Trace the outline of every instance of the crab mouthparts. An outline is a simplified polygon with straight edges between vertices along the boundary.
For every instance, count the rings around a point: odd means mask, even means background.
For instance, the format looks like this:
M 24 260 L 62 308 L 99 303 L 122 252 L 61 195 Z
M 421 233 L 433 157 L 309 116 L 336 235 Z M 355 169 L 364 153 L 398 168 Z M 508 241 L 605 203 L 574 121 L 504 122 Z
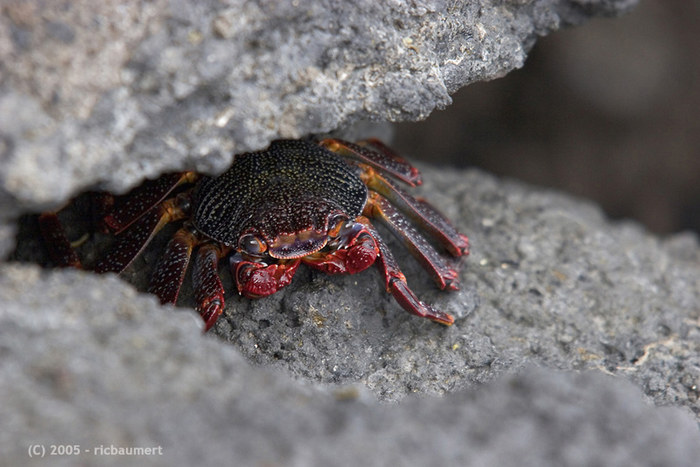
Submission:
M 291 259 L 300 258 L 309 255 L 318 251 L 324 247 L 328 241 L 328 234 L 312 230 L 307 230 L 293 234 L 277 236 L 269 245 L 268 254 L 274 258 L 281 259 Z

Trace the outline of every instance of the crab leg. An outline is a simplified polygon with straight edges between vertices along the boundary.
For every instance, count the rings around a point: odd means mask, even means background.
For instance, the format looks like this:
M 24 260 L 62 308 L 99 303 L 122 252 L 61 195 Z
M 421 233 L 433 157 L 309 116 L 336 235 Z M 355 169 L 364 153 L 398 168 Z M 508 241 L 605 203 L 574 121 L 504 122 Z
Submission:
M 224 288 L 218 273 L 218 266 L 219 260 L 227 253 L 221 247 L 213 243 L 207 243 L 198 249 L 195 257 L 193 269 L 193 287 L 195 292 L 196 308 L 202 317 L 205 323 L 205 332 L 209 330 L 215 323 L 224 309 L 225 304 L 224 297 Z
M 64 229 L 56 214 L 52 212 L 44 213 L 39 216 L 39 226 L 42 234 L 48 247 L 49 254 L 53 262 L 60 267 L 68 267 L 81 268 L 82 266 L 78 256 L 67 237 Z
M 448 250 L 455 257 L 469 254 L 469 245 L 468 238 L 460 233 L 435 209 L 424 201 L 419 201 L 409 194 L 397 187 L 370 167 L 365 167 L 362 177 L 369 188 L 386 198 L 409 218 L 420 226 Z
M 148 291 L 156 295 L 162 304 L 175 304 L 187 269 L 193 248 L 197 245 L 198 240 L 190 227 L 182 227 L 172 237 L 152 276 Z
M 139 222 L 135 222 L 119 236 L 116 244 L 96 265 L 94 269 L 96 273 L 115 272 L 119 273 L 124 270 L 151 240 L 153 236 L 167 224 L 185 217 L 185 212 L 180 207 L 186 198 L 179 197 L 170 199 L 157 206 L 153 207 L 140 217 Z
M 418 299 L 408 286 L 407 282 L 397 263 L 391 252 L 369 221 L 358 218 L 358 221 L 364 221 L 367 229 L 375 240 L 380 252 L 377 258 L 377 263 L 384 278 L 387 291 L 391 293 L 394 298 L 404 309 L 413 314 L 430 319 L 439 323 L 447 325 L 453 324 L 454 318 L 449 314 L 435 309 L 431 306 Z
M 114 211 L 104 218 L 104 223 L 117 234 L 125 230 L 144 215 L 152 208 L 161 202 L 177 187 L 185 183 L 191 183 L 197 180 L 197 174 L 193 172 L 184 172 L 165 175 L 155 180 L 149 180 L 128 194 L 121 198 L 123 202 L 118 204 Z
M 319 144 L 343 157 L 368 165 L 386 172 L 412 186 L 420 185 L 422 182 L 421 176 L 418 170 L 392 151 L 382 143 L 375 139 L 369 139 L 357 144 L 337 139 L 330 138 L 322 140 Z
M 399 238 L 413 255 L 431 275 L 438 286 L 442 289 L 458 290 L 459 286 L 458 272 L 449 264 L 445 260 L 425 238 L 415 229 L 404 215 L 393 207 L 390 202 L 378 194 L 373 192 L 365 209 L 365 215 L 377 219 Z

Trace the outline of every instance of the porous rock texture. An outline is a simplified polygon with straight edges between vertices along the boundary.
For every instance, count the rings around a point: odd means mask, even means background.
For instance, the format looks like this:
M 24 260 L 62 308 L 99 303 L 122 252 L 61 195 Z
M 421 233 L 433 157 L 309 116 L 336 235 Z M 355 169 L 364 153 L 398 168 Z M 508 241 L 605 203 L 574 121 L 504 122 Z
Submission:
M 226 312 L 209 337 L 200 335 L 201 323 L 191 310 L 164 308 L 118 278 L 77 271 L 48 271 L 31 264 L 0 263 L 0 451 L 8 465 L 44 464 L 259 465 L 697 465 L 700 368 L 700 245 L 693 234 L 658 239 L 632 223 L 609 223 L 594 206 L 555 193 L 493 178 L 481 172 L 421 166 L 426 184 L 420 190 L 472 239 L 473 253 L 463 265 L 461 292 L 438 292 L 396 241 L 391 244 L 413 288 L 423 299 L 455 315 L 456 323 L 447 328 L 407 314 L 383 291 L 377 270 L 336 278 L 302 268 L 287 290 L 253 302 L 228 293 Z M 449 102 L 449 94 L 468 82 L 497 77 L 520 65 L 536 36 L 595 14 L 613 14 L 631 6 L 633 1 L 536 1 L 460 2 L 4 2 L 0 11 L 0 116 L 2 251 L 11 250 L 17 214 L 56 205 L 87 186 L 122 190 L 164 170 L 185 167 L 216 171 L 226 166 L 234 152 L 264 147 L 270 139 L 325 132 L 359 119 L 418 119 Z M 161 239 L 125 274 L 141 288 L 165 240 Z M 115 447 L 162 447 L 150 456 L 105 455 Z M 17 258 L 37 255 L 36 239 L 20 238 Z M 80 445 L 77 456 L 51 456 L 51 445 Z M 186 283 L 181 305 L 191 305 L 191 287 Z
M 207 0 L 203 1 L 173 0 L 42 1 L 8 0 L 0 5 L 0 152 L 4 166 L 0 174 L 0 252 L 10 249 L 12 232 L 7 220 L 19 212 L 55 207 L 84 188 L 96 186 L 121 191 L 166 170 L 186 168 L 221 172 L 230 162 L 233 154 L 265 147 L 272 139 L 326 132 L 359 120 L 416 120 L 451 102 L 449 94 L 470 82 L 498 77 L 521 65 L 537 36 L 597 14 L 611 15 L 630 8 L 637 0 L 390 1 Z
M 352 276 L 333 277 L 303 269 L 288 288 L 266 299 L 246 300 L 229 295 L 227 311 L 210 336 L 200 335 L 201 321 L 191 310 L 159 307 L 154 296 L 140 294 L 119 278 L 78 271 L 49 272 L 34 265 L 5 264 L 0 277 L 0 345 L 1 450 L 9 465 L 27 465 L 30 445 L 80 444 L 79 457 L 51 457 L 52 464 L 82 465 L 131 464 L 135 459 L 103 453 L 112 447 L 162 447 L 162 454 L 137 457 L 138 464 L 163 465 L 398 465 L 656 465 L 695 466 L 700 455 L 698 384 L 700 380 L 700 249 L 697 238 L 687 234 L 660 241 L 631 223 L 610 224 L 594 206 L 561 195 L 493 178 L 479 171 L 452 171 L 424 166 L 425 192 L 471 236 L 474 252 L 462 268 L 462 292 L 437 292 L 410 258 L 399 256 L 410 282 L 421 297 L 456 316 L 456 323 L 449 328 L 407 314 L 382 289 L 376 269 Z M 147 269 L 158 254 L 150 250 L 136 266 Z M 192 303 L 189 287 L 183 301 Z

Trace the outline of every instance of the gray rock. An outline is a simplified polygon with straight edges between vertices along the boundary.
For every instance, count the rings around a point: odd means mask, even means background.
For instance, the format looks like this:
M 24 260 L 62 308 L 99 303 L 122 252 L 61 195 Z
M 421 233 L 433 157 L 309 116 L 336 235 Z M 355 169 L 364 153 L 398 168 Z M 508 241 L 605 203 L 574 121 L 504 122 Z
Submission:
M 636 0 L 451 1 L 351 2 L 338 1 L 300 2 L 293 0 L 227 1 L 126 1 L 115 3 L 84 0 L 61 4 L 32 1 L 9 3 L 0 10 L 0 148 L 4 168 L 0 173 L 0 252 L 10 249 L 8 219 L 26 211 L 53 208 L 85 188 L 96 185 L 119 192 L 165 171 L 187 167 L 203 171 L 220 171 L 229 164 L 234 153 L 263 148 L 272 139 L 325 132 L 362 119 L 395 121 L 421 118 L 451 102 L 449 94 L 468 83 L 498 77 L 523 64 L 527 52 L 537 36 L 597 14 L 614 14 L 630 8 Z
M 632 223 L 607 224 L 598 208 L 564 196 L 499 180 L 478 171 L 446 171 L 422 166 L 425 182 L 422 192 L 470 235 L 473 252 L 462 267 L 462 290 L 456 293 L 437 291 L 421 269 L 396 242 L 392 244 L 412 287 L 423 299 L 457 316 L 457 323 L 449 329 L 407 314 L 383 290 L 377 270 L 346 277 L 333 277 L 310 271 L 300 271 L 289 289 L 268 299 L 255 301 L 233 298 L 216 330 L 256 363 L 276 366 L 318 381 L 344 384 L 360 380 L 382 399 L 398 400 L 411 393 L 441 394 L 473 385 L 529 363 L 571 370 L 596 369 L 635 381 L 657 404 L 684 405 L 699 415 L 700 345 L 700 252 L 697 237 L 687 234 L 660 241 Z
M 456 323 L 448 328 L 407 314 L 383 291 L 377 270 L 339 278 L 302 269 L 288 288 L 266 299 L 248 300 L 229 295 L 226 313 L 210 336 L 200 336 L 201 323 L 192 311 L 159 308 L 153 296 L 141 295 L 115 277 L 72 271 L 47 272 L 33 266 L 3 265 L 0 280 L 0 340 L 3 356 L 0 372 L 0 418 L 7 429 L 0 434 L 0 448 L 11 464 L 26 463 L 30 444 L 75 444 L 90 450 L 102 446 L 163 446 L 163 456 L 139 457 L 137 462 L 158 465 L 218 464 L 236 459 L 237 464 L 342 465 L 694 465 L 700 454 L 698 380 L 700 333 L 700 250 L 697 237 L 685 234 L 661 241 L 632 223 L 608 223 L 596 207 L 562 195 L 496 179 L 478 171 L 443 170 L 424 166 L 424 193 L 470 235 L 474 251 L 462 267 L 462 292 L 438 292 L 400 247 L 392 245 L 413 287 L 422 298 L 456 315 Z M 54 460 L 67 464 L 131 463 L 132 458 L 96 456 L 93 451 Z M 149 250 L 127 275 L 140 284 L 159 252 Z M 186 286 L 182 304 L 191 303 L 191 291 Z
M 0 417 L 3 421 L 0 443 L 6 465 L 44 465 L 49 457 L 52 465 L 194 465 L 218 465 L 234 462 L 238 465 L 398 465 L 658 465 L 693 466 L 700 453 L 700 438 L 692 418 L 675 408 L 655 408 L 643 401 L 639 390 L 630 383 L 594 372 L 559 372 L 528 367 L 515 374 L 468 391 L 457 391 L 443 398 L 409 397 L 398 405 L 382 404 L 356 384 L 345 386 L 320 385 L 292 379 L 289 375 L 249 365 L 231 345 L 198 334 L 199 319 L 189 312 L 175 312 L 158 307 L 152 297 L 140 295 L 115 277 L 98 277 L 77 272 L 45 273 L 34 267 L 5 265 L 0 280 L 0 339 L 3 355 L 0 371 Z M 153 448 L 152 455 L 128 456 L 114 450 L 130 447 Z M 386 368 L 384 374 L 400 381 L 416 368 Z M 414 349 L 404 349 L 408 359 L 416 357 Z M 73 450 L 77 446 L 80 454 L 51 455 Z M 430 341 L 430 333 L 414 340 Z
M 0 450 L 9 466 L 46 462 L 29 456 L 38 445 L 59 465 L 131 464 L 136 458 L 108 454 L 112 447 L 162 447 L 162 455 L 137 458 L 137 462 L 161 465 L 286 463 L 291 465 L 424 464 L 487 465 L 694 465 L 700 456 L 698 429 L 700 364 L 700 249 L 696 235 L 654 238 L 632 223 L 607 223 L 596 207 L 564 196 L 496 179 L 478 171 L 443 170 L 425 166 L 422 192 L 472 238 L 473 254 L 463 265 L 461 292 L 440 293 L 397 243 L 391 243 L 412 287 L 423 299 L 456 315 L 456 323 L 448 328 L 408 315 L 382 289 L 377 271 L 335 278 L 304 269 L 286 290 L 266 299 L 248 301 L 229 294 L 227 311 L 210 336 L 200 336 L 201 322 L 192 312 L 167 310 L 115 277 L 72 271 L 44 271 L 33 265 L 0 264 Z M 146 177 L 184 166 L 213 172 L 227 166 L 233 153 L 262 147 L 272 139 L 327 131 L 360 119 L 393 120 L 422 118 L 450 101 L 449 94 L 469 82 L 497 77 L 520 65 L 536 36 L 595 14 L 614 14 L 631 6 L 634 1 L 486 1 L 395 4 L 332 2 L 303 6 L 301 2 L 71 2 L 69 6 L 18 1 L 0 9 L 0 155 L 0 253 L 12 248 L 17 214 L 55 206 L 89 186 L 124 190 Z M 124 276 L 142 289 L 165 237 L 161 237 Z M 37 258 L 43 254 L 23 223 L 17 256 Z M 51 445 L 80 445 L 80 456 L 50 456 Z M 181 305 L 192 305 L 191 285 L 185 284 Z M 97 245 L 89 242 L 81 249 L 89 255 Z

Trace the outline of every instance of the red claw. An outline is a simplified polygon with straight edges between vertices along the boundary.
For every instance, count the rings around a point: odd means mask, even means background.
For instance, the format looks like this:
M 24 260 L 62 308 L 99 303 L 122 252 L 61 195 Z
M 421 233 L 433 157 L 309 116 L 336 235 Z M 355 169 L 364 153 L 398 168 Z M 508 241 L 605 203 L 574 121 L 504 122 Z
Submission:
M 258 263 L 243 260 L 239 262 L 233 261 L 232 266 L 239 293 L 249 298 L 256 298 L 271 295 L 290 283 L 295 272 L 301 260 L 294 260 L 284 263 L 267 265 L 263 263 Z
M 372 237 L 368 235 L 361 236 L 361 241 L 357 243 L 347 250 L 347 254 L 345 260 L 345 265 L 348 273 L 353 274 L 366 269 L 374 263 L 378 254 L 378 249 Z
M 319 252 L 305 257 L 302 261 L 307 264 L 328 274 L 354 274 L 364 270 L 371 266 L 376 260 L 379 250 L 376 242 L 362 222 L 353 222 L 348 224 L 339 232 L 338 241 L 346 247 L 330 252 Z

